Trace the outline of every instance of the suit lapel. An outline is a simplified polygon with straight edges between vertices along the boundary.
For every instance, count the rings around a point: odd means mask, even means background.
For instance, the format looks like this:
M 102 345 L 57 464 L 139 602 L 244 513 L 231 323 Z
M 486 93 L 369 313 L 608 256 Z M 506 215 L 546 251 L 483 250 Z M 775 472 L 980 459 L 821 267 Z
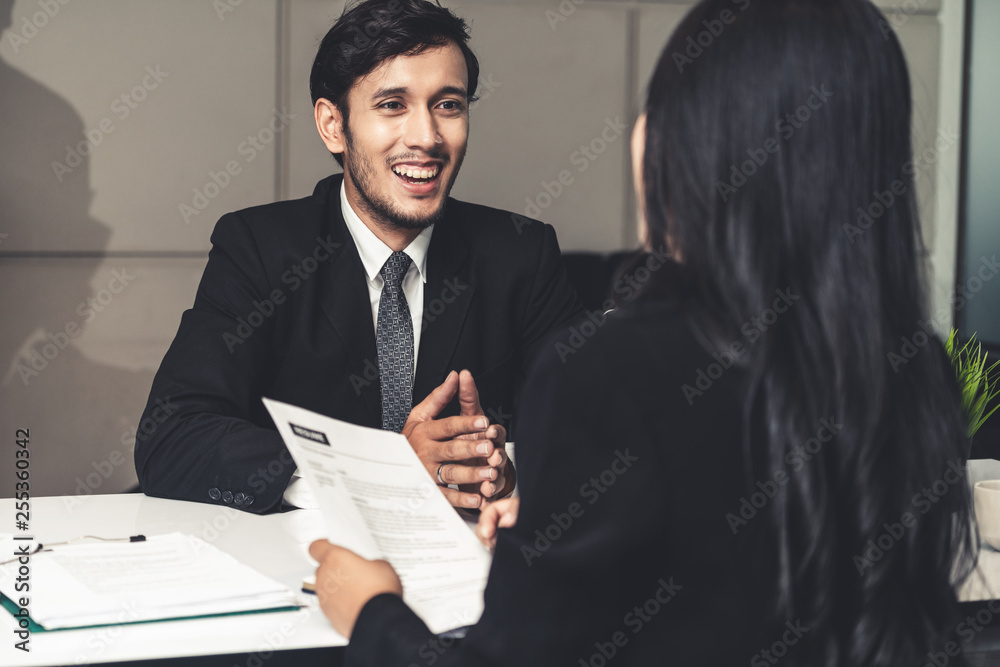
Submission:
M 427 281 L 424 287 L 424 296 L 421 338 L 413 390 L 414 405 L 419 402 L 443 381 L 453 357 L 475 289 L 470 277 L 471 273 L 467 259 L 468 249 L 459 232 L 457 221 L 452 214 L 446 214 L 445 218 L 435 226 L 427 258 Z M 454 212 L 453 202 L 449 202 L 449 208 Z
M 353 388 L 360 393 L 370 413 L 371 423 L 379 424 L 381 420 L 381 400 L 379 382 L 370 378 L 377 375 L 378 361 L 371 307 L 364 271 L 357 249 L 344 221 L 340 205 L 340 178 L 332 182 L 328 193 L 325 213 L 333 240 L 340 245 L 325 268 L 325 273 L 322 277 L 320 299 L 321 307 L 330 323 L 341 339 L 347 356 L 347 365 Z

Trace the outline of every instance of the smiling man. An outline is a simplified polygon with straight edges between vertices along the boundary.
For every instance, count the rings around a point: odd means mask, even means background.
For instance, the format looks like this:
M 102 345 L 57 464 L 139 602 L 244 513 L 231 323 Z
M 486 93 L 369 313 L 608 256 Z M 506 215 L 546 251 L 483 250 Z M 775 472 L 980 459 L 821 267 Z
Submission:
M 212 235 L 213 246 L 198 293 L 156 375 L 136 445 L 135 460 L 141 487 L 149 495 L 214 503 L 258 513 L 313 504 L 260 398 L 267 396 L 354 423 L 402 432 L 452 505 L 471 509 L 512 492 L 515 474 L 502 447 L 510 432 L 514 401 L 538 345 L 577 316 L 581 307 L 563 269 L 553 228 L 503 211 L 457 201 L 448 197 L 465 157 L 469 132 L 469 105 L 475 95 L 480 66 L 469 46 L 467 25 L 445 8 L 422 0 L 372 0 L 348 8 L 322 41 L 312 69 L 310 85 L 318 134 L 344 171 L 320 181 L 311 197 L 252 208 L 223 216 Z M 164 400 L 174 408 L 168 415 L 147 419 Z

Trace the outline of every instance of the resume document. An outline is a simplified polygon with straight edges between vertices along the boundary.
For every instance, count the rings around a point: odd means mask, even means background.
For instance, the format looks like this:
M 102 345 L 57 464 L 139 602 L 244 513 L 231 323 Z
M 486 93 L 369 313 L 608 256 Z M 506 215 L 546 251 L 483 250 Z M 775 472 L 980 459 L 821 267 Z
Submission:
M 483 611 L 483 594 L 491 561 L 490 553 L 479 543 L 471 529 L 447 501 L 403 434 L 358 426 L 277 401 L 263 399 L 302 476 L 312 489 L 328 530 L 328 539 L 369 559 L 384 559 L 394 567 L 403 584 L 405 600 L 435 634 L 475 623 Z

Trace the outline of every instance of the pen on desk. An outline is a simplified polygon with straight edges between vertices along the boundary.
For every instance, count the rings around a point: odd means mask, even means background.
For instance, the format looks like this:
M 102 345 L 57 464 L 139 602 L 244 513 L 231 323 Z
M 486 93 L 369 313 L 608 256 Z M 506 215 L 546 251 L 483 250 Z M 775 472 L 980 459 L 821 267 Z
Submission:
M 0 566 L 6 565 L 17 561 L 21 558 L 27 556 L 33 556 L 39 553 L 52 551 L 53 547 L 66 545 L 87 539 L 96 540 L 107 542 L 145 542 L 147 538 L 143 535 L 135 535 L 123 538 L 107 538 L 89 535 L 85 535 L 62 542 L 52 543 L 47 546 L 42 543 L 38 543 L 33 551 L 23 553 L 12 559 L 0 562 Z

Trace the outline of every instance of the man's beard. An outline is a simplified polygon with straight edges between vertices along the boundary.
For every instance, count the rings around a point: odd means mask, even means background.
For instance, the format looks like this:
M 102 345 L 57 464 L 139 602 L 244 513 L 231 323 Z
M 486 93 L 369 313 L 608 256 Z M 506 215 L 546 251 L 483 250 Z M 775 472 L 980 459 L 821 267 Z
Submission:
M 397 208 L 390 198 L 375 192 L 372 186 L 375 173 L 375 165 L 364 154 L 356 150 L 352 135 L 345 121 L 344 132 L 347 148 L 344 157 L 344 169 L 350 173 L 361 200 L 360 205 L 376 223 L 399 229 L 424 229 L 440 221 L 444 216 L 448 195 L 464 158 L 464 153 L 459 157 L 449 182 L 444 185 L 444 196 L 438 209 L 425 217 L 409 215 Z M 427 157 L 443 161 L 442 168 L 447 164 L 448 156 L 432 150 Z

